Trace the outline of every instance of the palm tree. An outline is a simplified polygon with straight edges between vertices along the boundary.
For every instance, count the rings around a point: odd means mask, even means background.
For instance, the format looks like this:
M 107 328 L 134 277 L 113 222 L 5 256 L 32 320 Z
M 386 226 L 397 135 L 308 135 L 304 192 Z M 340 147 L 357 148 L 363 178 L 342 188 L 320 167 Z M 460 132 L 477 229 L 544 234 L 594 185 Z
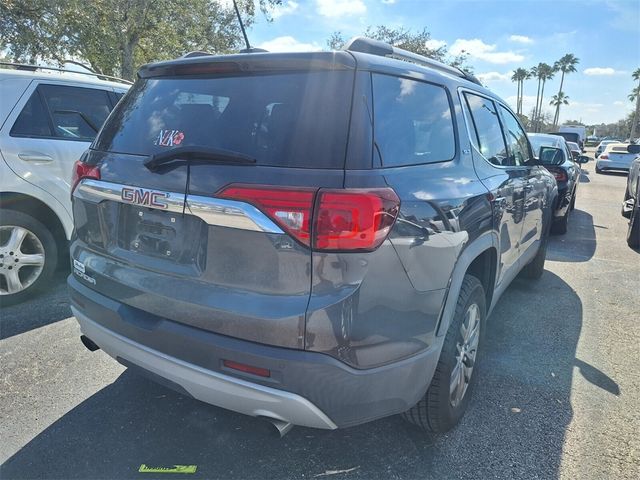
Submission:
M 532 69 L 532 75 L 538 79 L 538 92 L 535 113 L 533 121 L 534 129 L 535 133 L 539 131 L 539 120 L 542 115 L 542 107 L 544 103 L 544 90 L 546 81 L 552 79 L 555 73 L 555 71 L 553 67 L 545 63 L 540 63 Z
M 517 91 L 517 101 L 516 110 L 518 114 L 522 114 L 523 88 L 524 80 L 528 79 L 530 78 L 530 74 L 526 69 L 522 68 L 517 68 L 513 73 L 511 80 L 517 83 L 518 90 Z
M 554 130 L 557 125 L 559 115 L 560 105 L 569 105 L 569 98 L 564 92 L 560 91 L 557 95 L 553 95 L 552 99 L 549 104 L 556 107 L 556 111 L 553 123 Z
M 531 119 L 531 125 L 535 125 L 535 121 L 537 117 L 538 106 L 539 102 L 540 95 L 541 79 L 540 73 L 543 63 L 540 63 L 536 66 L 532 67 L 530 73 L 530 77 L 536 78 L 538 81 L 536 99 L 535 107 L 534 107 Z
M 629 98 L 632 102 L 635 98 L 636 105 L 631 129 L 630 137 L 632 140 L 636 138 L 636 131 L 638 123 L 640 119 L 640 68 L 638 68 L 633 72 L 632 76 L 635 81 L 638 81 L 638 86 L 633 90 L 631 95 L 629 95 Z
M 566 54 L 554 63 L 554 70 L 562 72 L 560 86 L 558 92 L 558 96 L 563 90 L 563 85 L 565 74 L 570 73 L 576 72 L 576 66 L 579 62 L 579 59 L 572 54 Z M 555 128 L 559 121 L 559 116 L 560 104 L 557 104 L 553 123 Z

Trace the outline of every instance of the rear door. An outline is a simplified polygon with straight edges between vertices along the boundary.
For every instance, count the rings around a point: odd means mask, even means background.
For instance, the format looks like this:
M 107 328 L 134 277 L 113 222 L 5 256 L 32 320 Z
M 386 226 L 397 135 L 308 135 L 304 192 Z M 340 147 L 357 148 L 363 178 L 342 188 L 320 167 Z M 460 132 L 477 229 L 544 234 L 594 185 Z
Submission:
M 256 73 L 229 71 L 211 61 L 212 74 L 173 74 L 140 79 L 120 102 L 95 143 L 86 161 L 100 167 L 100 181 L 83 181 L 74 192 L 74 213 L 78 238 L 72 246 L 72 257 L 81 263 L 94 282 L 85 282 L 89 287 L 126 305 L 137 317 L 160 320 L 167 319 L 222 334 L 271 345 L 304 348 L 305 316 L 311 285 L 311 251 L 308 247 L 310 212 L 305 209 L 320 187 L 343 188 L 344 166 L 354 72 L 347 66 L 321 62 L 328 68 L 263 71 Z M 222 160 L 177 154 L 172 161 L 153 169 L 144 164 L 154 155 L 194 148 L 227 153 Z
M 70 214 L 71 175 L 73 164 L 89 146 L 113 107 L 113 103 L 109 95 L 110 90 L 58 83 L 43 83 L 33 82 L 5 123 L 0 133 L 4 157 L 10 168 L 23 179 L 43 189 L 56 198 Z
M 473 149 L 474 163 L 478 176 L 491 193 L 494 212 L 494 226 L 498 231 L 500 246 L 500 270 L 497 274 L 497 284 L 507 281 L 515 274 L 520 253 L 520 243 L 522 238 L 525 215 L 525 189 L 529 173 L 525 167 L 513 164 L 508 152 L 497 108 L 493 100 L 474 92 L 465 91 L 462 96 Z

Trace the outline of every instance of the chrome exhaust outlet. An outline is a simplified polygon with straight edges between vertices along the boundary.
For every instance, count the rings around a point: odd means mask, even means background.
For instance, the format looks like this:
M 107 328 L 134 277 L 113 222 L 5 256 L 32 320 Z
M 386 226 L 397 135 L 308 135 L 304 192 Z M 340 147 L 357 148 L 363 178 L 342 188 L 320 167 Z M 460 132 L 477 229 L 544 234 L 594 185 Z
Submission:
M 275 427 L 278 433 L 280 438 L 284 437 L 294 426 L 292 423 L 273 418 L 267 417 L 262 417 L 270 423 Z

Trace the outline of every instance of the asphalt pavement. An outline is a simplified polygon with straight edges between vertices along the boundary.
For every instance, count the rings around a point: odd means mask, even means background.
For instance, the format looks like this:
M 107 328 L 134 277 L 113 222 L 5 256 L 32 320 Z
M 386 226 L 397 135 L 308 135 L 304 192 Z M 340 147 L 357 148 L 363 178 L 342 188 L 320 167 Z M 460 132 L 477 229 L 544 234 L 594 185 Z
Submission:
M 468 412 L 458 427 L 446 435 L 430 437 L 395 416 L 345 430 L 323 431 L 297 427 L 280 440 L 266 422 L 200 403 L 132 374 L 101 352 L 89 353 L 78 340 L 79 329 L 69 310 L 63 272 L 58 273 L 52 291 L 27 303 L 0 310 L 0 478 L 224 478 L 434 479 L 453 478 L 602 478 L 640 479 L 640 328 L 640 253 L 628 248 L 625 240 L 627 221 L 619 215 L 626 175 L 595 175 L 593 161 L 586 166 L 567 235 L 552 237 L 545 272 L 540 282 L 515 281 L 504 294 L 489 321 L 477 372 L 478 382 Z M 150 466 L 197 465 L 196 474 L 138 473 L 141 463 Z

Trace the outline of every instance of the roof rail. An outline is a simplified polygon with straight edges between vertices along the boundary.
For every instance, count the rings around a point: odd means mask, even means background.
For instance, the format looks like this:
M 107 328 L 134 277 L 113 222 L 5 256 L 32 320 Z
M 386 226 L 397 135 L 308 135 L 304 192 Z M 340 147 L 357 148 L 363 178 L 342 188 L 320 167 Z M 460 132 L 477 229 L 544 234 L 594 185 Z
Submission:
M 25 70 L 29 71 L 44 70 L 62 72 L 69 73 L 92 76 L 101 79 L 124 83 L 131 86 L 134 82 L 117 77 L 94 72 L 84 72 L 60 68 L 28 64 L 24 64 L 9 62 L 0 62 L 0 66 L 7 67 L 12 67 L 17 70 Z
M 356 52 L 366 53 L 379 56 L 394 58 L 414 63 L 432 68 L 460 77 L 477 84 L 482 85 L 478 79 L 471 74 L 460 69 L 429 58 L 394 46 L 384 42 L 364 37 L 354 37 L 345 44 L 344 50 Z

